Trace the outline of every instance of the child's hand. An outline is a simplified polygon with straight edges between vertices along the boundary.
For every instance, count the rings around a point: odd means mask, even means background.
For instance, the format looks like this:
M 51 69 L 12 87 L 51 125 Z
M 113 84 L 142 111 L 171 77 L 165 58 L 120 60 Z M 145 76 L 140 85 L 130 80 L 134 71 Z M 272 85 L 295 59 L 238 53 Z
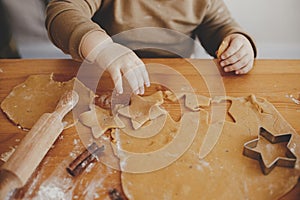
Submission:
M 96 59 L 96 63 L 101 67 L 107 70 L 110 74 L 113 80 L 116 90 L 119 94 L 123 93 L 122 74 L 126 78 L 132 90 L 135 94 L 144 94 L 144 84 L 148 87 L 150 86 L 150 83 L 147 71 L 144 64 L 137 56 L 133 51 L 126 47 L 122 45 L 113 42 L 109 42 L 111 43 L 105 45 L 105 48 L 101 50 L 98 54 Z
M 254 52 L 251 44 L 247 38 L 244 35 L 235 33 L 237 34 L 232 34 L 226 37 L 223 41 L 219 48 L 217 57 L 220 59 L 220 63 L 221 67 L 223 67 L 225 72 L 228 72 L 235 71 L 236 74 L 244 74 L 248 72 L 252 69 L 254 60 Z

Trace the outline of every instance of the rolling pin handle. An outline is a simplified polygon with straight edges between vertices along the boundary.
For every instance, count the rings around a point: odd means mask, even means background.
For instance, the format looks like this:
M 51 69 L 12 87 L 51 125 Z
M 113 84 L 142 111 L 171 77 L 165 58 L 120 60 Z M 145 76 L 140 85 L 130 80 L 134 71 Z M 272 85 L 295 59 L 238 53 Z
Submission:
M 58 114 L 59 115 L 61 119 L 72 109 L 74 108 L 74 107 L 77 103 L 79 99 L 77 92 L 73 91 L 69 91 L 62 95 L 62 97 L 60 99 L 59 103 L 58 103 L 56 108 L 54 112 Z
M 7 170 L 3 169 L 0 172 L 0 199 L 3 200 L 9 199 L 11 195 L 12 195 L 16 188 L 20 188 L 22 185 L 22 183 L 20 179 L 13 173 Z

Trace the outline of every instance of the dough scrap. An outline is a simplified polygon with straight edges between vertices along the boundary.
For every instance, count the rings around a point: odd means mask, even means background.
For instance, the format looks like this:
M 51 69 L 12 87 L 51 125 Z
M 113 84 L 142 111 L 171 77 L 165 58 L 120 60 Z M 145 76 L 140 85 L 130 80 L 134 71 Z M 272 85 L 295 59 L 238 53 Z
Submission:
M 193 111 L 198 111 L 202 108 L 200 107 L 206 107 L 210 106 L 211 98 L 201 95 L 194 94 L 188 93 L 180 93 L 176 95 L 170 91 L 166 90 L 168 91 L 164 91 L 164 94 L 165 98 L 173 102 L 175 102 L 179 99 L 181 98 L 185 98 L 185 107 L 186 107 Z
M 91 128 L 92 129 L 93 137 L 98 138 L 102 135 L 108 130 L 112 128 L 124 128 L 124 124 L 123 123 L 118 117 L 114 117 L 110 115 L 110 111 L 95 105 L 96 106 L 91 106 L 91 110 L 83 113 L 79 116 L 80 121 L 85 125 Z
M 162 169 L 146 173 L 135 174 L 135 173 L 122 172 L 121 177 L 122 186 L 125 194 L 130 200 L 139 199 L 170 199 L 174 200 L 189 199 L 256 199 L 260 200 L 277 199 L 281 197 L 293 188 L 298 183 L 300 165 L 298 160 L 295 168 L 275 167 L 271 173 L 266 176 L 262 174 L 259 164 L 256 160 L 247 157 L 243 155 L 243 145 L 247 142 L 258 137 L 257 129 L 261 126 L 276 135 L 284 132 L 293 134 L 289 148 L 299 159 L 300 155 L 299 135 L 295 131 L 283 118 L 273 105 L 267 101 L 259 98 L 255 103 L 248 97 L 244 98 L 222 97 L 224 99 L 231 99 L 232 103 L 230 110 L 236 121 L 235 123 L 225 121 L 222 131 L 215 146 L 209 154 L 203 159 L 199 159 L 199 149 L 202 144 L 208 128 L 206 112 L 200 110 L 200 124 L 196 136 L 190 148 L 178 159 L 170 165 Z M 125 134 L 120 134 L 118 141 L 123 150 L 134 152 L 150 153 L 158 149 L 162 149 L 165 145 L 171 143 L 175 135 L 170 136 L 169 131 L 160 131 L 160 133 L 151 138 L 146 140 L 129 136 Z M 127 157 L 119 153 L 120 162 L 126 165 Z
M 123 129 L 121 130 L 124 132 L 128 135 L 131 136 L 138 138 L 149 138 L 159 133 L 162 128 L 163 128 L 165 123 L 166 123 L 167 118 L 167 114 L 163 115 L 162 115 L 154 119 L 149 121 L 149 122 L 144 124 L 143 126 L 138 129 L 134 129 L 130 120 L 131 119 L 121 116 L 119 116 L 120 119 L 123 123 L 125 125 Z
M 53 80 L 53 74 L 48 74 L 46 75 L 32 75 L 27 78 L 24 82 L 13 88 L 9 95 L 3 100 L 1 104 L 1 108 L 11 121 L 20 126 L 24 129 L 30 129 L 40 117 L 43 113 L 49 113 L 53 112 L 62 94 L 70 90 L 74 89 L 78 93 L 79 97 L 79 101 L 73 110 L 74 111 L 68 113 L 63 120 L 66 124 L 65 128 L 73 126 L 78 120 L 78 114 L 85 111 L 89 111 L 89 104 L 93 101 L 95 94 L 89 89 L 85 86 L 76 78 L 70 80 L 65 82 L 59 82 Z
M 119 114 L 129 118 L 131 119 L 132 125 L 135 130 L 140 128 L 143 124 L 150 120 L 154 119 L 160 116 L 160 115 L 167 114 L 165 110 L 159 107 L 163 102 L 163 92 L 159 91 L 149 96 L 145 96 L 143 97 L 136 95 L 131 96 L 131 101 L 130 105 L 119 109 L 118 112 Z

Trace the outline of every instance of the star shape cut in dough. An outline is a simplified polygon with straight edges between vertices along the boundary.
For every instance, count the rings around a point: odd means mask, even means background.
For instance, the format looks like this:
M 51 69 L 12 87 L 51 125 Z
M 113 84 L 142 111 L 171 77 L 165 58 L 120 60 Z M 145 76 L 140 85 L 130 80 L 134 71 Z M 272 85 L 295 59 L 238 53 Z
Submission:
M 262 127 L 260 130 L 260 136 L 256 139 L 250 141 L 244 144 L 244 150 L 243 154 L 248 157 L 258 160 L 260 164 L 262 170 L 265 175 L 269 174 L 273 170 L 275 166 L 285 167 L 289 167 L 291 168 L 295 167 L 296 161 L 297 159 L 294 153 L 288 148 L 289 144 L 292 134 L 285 134 L 273 135 Z
M 135 130 L 139 129 L 142 125 L 146 123 L 147 121 L 152 120 L 166 113 L 166 111 L 159 106 L 163 103 L 163 95 L 162 91 L 159 91 L 149 96 L 146 96 L 142 97 L 138 95 L 135 95 L 131 96 L 131 101 L 130 105 L 119 109 L 118 112 L 119 114 L 124 116 L 130 118 L 131 120 L 132 125 Z
M 96 106 L 92 106 L 90 111 L 85 112 L 81 114 L 79 118 L 82 123 L 92 129 L 93 137 L 98 138 L 102 135 L 108 130 L 114 128 L 124 128 L 124 125 L 122 121 L 117 117 L 115 117 L 111 116 L 109 110 L 106 110 L 95 105 Z

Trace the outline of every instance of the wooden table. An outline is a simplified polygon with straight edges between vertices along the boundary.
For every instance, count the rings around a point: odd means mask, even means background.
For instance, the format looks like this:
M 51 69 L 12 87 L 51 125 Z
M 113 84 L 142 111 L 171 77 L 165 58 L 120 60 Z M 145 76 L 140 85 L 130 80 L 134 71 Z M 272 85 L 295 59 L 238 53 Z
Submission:
M 115 188 L 121 191 L 120 180 L 120 172 L 109 168 L 100 163 L 95 163 L 82 174 L 75 178 L 68 175 L 65 169 L 70 162 L 85 149 L 73 127 L 64 131 L 48 153 L 25 187 L 21 189 L 14 195 L 13 199 L 17 199 L 39 197 L 46 195 L 57 198 L 62 196 L 66 199 L 83 199 L 84 197 L 88 199 L 104 199 L 107 195 L 108 189 Z M 219 77 L 225 85 L 226 96 L 245 96 L 252 94 L 265 98 L 273 104 L 287 121 L 300 133 L 300 105 L 295 101 L 299 98 L 300 92 L 300 60 L 256 60 L 254 68 L 249 74 L 240 76 L 225 76 Z M 76 75 L 81 63 L 70 60 L 21 60 L 0 60 L 0 102 L 4 99 L 14 87 L 24 81 L 29 75 L 36 74 L 45 74 L 54 73 L 59 80 L 68 80 Z M 208 95 L 214 91 L 208 91 L 204 81 L 206 73 L 210 74 L 215 65 L 212 60 L 157 59 L 146 59 L 143 61 L 151 67 L 154 63 L 168 66 L 184 75 L 194 88 L 197 93 Z M 1 110 L 0 115 L 0 154 L 8 152 L 19 143 L 26 133 L 20 129 L 7 119 L 6 115 Z M 109 77 L 106 73 L 103 77 L 104 86 L 97 88 L 97 93 L 111 91 L 113 86 Z M 284 199 L 295 199 L 300 196 L 300 183 Z M 192 65 L 202 68 L 202 78 Z M 156 89 L 154 86 L 147 89 L 147 93 L 151 93 Z M 156 73 L 164 73 L 164 70 L 154 72 Z M 0 161 L 0 166 L 4 162 Z

